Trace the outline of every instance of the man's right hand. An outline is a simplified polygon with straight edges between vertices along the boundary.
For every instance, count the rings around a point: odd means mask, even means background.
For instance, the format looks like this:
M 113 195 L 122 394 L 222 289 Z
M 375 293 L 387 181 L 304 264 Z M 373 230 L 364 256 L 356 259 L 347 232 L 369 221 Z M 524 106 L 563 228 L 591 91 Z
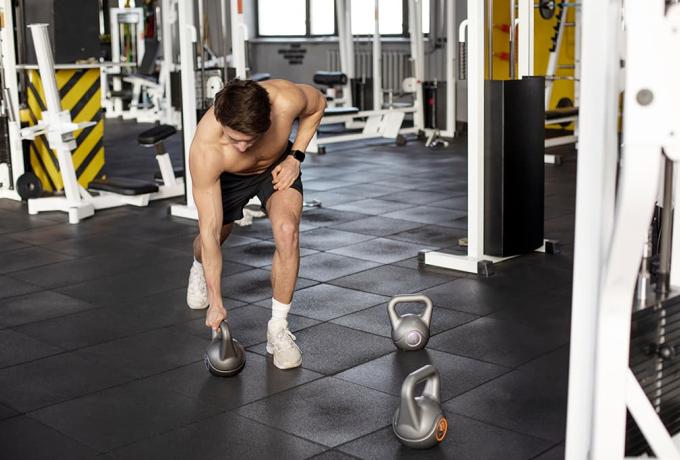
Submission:
M 220 327 L 221 322 L 226 319 L 227 313 L 225 309 L 221 306 L 210 306 L 207 312 L 206 316 L 206 320 L 205 324 L 213 330 L 217 331 Z

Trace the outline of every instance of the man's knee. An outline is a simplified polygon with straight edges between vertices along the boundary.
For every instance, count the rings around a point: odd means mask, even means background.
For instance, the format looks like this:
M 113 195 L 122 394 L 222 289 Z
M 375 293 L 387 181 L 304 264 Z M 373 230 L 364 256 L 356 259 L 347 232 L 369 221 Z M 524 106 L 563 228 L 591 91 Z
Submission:
M 274 232 L 275 240 L 277 248 L 288 250 L 294 249 L 298 247 L 299 237 L 299 231 L 298 224 L 292 220 L 290 221 L 284 221 L 277 224 Z

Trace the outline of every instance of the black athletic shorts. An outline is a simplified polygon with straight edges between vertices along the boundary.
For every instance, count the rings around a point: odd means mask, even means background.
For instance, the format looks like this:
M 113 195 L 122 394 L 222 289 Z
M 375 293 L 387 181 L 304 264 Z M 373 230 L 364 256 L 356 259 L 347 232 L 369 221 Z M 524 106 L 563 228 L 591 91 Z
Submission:
M 243 208 L 253 196 L 257 196 L 262 204 L 262 208 L 266 213 L 266 205 L 267 201 L 275 191 L 272 182 L 273 178 L 271 173 L 276 166 L 288 157 L 293 144 L 289 141 L 285 150 L 281 156 L 265 171 L 259 174 L 251 175 L 238 175 L 225 172 L 221 174 L 220 178 L 223 213 L 223 225 L 239 220 L 244 217 Z M 303 193 L 303 186 L 300 174 L 290 187 Z

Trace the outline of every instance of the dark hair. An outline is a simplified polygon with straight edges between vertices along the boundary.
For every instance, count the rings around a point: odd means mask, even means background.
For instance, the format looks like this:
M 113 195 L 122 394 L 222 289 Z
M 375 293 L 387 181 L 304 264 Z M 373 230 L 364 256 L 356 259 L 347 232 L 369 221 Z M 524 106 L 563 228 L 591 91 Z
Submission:
M 247 135 L 257 135 L 266 132 L 270 126 L 270 103 L 267 91 L 257 83 L 251 80 L 233 79 L 215 96 L 214 105 L 214 113 L 217 120 L 220 124 Z

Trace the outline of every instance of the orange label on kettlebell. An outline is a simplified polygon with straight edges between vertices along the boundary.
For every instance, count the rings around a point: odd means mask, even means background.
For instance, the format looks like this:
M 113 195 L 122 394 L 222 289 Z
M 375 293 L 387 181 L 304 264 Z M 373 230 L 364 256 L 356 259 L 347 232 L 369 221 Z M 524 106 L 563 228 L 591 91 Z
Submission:
M 448 427 L 448 423 L 446 419 L 447 418 L 442 417 L 439 421 L 437 427 L 437 431 L 435 435 L 435 438 L 437 442 L 442 442 L 446 435 Z

